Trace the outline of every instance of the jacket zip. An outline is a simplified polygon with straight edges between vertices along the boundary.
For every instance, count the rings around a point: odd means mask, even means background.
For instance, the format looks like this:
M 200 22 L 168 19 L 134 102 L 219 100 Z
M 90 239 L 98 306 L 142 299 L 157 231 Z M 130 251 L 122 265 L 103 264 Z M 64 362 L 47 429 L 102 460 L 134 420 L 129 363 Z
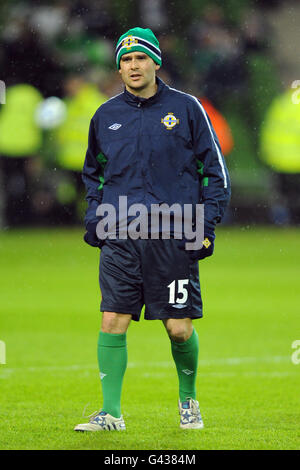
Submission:
M 144 156 L 142 152 L 142 147 L 141 143 L 142 139 L 142 135 L 144 116 L 143 107 L 141 102 L 138 103 L 138 107 L 140 110 L 140 122 L 139 137 L 139 141 L 138 146 L 139 144 L 138 151 L 140 156 L 141 164 L 141 174 L 143 185 L 144 194 L 143 195 L 143 202 L 145 202 L 146 192 L 145 173 L 144 169 L 145 167 Z

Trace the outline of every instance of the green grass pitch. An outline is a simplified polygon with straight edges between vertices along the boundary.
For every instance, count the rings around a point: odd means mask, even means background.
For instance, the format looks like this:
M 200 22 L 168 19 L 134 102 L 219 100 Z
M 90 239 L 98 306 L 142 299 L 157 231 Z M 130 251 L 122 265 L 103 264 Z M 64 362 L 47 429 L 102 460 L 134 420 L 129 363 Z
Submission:
M 300 232 L 295 229 L 218 228 L 215 257 L 200 262 L 200 274 L 204 303 L 204 318 L 194 322 L 200 341 L 200 358 L 197 383 L 198 397 L 205 425 L 204 430 L 180 430 L 177 406 L 178 388 L 175 366 L 172 361 L 169 341 L 160 321 L 133 323 L 128 332 L 128 348 L 129 362 L 124 381 L 122 408 L 127 428 L 126 432 L 85 434 L 72 432 L 75 424 L 86 421 L 83 417 L 100 408 L 101 398 L 96 356 L 96 345 L 100 323 L 98 277 L 98 251 L 82 243 L 82 229 L 9 231 L 0 233 L 0 339 L 6 343 L 6 365 L 0 365 L 0 449 L 89 449 L 120 450 L 149 449 L 153 450 L 218 449 L 300 449 L 300 366 L 291 361 L 293 341 L 300 340 Z

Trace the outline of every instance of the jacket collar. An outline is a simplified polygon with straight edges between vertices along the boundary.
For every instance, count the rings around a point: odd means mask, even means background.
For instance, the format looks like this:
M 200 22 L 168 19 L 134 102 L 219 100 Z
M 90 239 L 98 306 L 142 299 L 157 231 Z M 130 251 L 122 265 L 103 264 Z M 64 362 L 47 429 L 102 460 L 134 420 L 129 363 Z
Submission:
M 158 77 L 156 77 L 157 89 L 157 90 L 156 94 L 149 98 L 144 98 L 134 95 L 129 92 L 124 87 L 124 91 L 123 96 L 125 101 L 129 104 L 133 106 L 138 107 L 148 105 L 150 105 L 158 100 L 163 91 L 167 88 L 166 84 Z

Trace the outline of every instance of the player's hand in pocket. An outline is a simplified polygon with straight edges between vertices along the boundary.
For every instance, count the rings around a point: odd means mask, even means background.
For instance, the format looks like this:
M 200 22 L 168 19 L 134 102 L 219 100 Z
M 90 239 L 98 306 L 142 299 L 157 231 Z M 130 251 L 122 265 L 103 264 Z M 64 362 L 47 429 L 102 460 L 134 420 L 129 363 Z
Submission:
M 180 242 L 179 244 L 179 248 L 186 251 L 192 262 L 204 259 L 212 255 L 214 251 L 214 237 L 210 236 L 204 236 L 204 239 L 202 243 L 202 248 L 197 250 L 187 250 L 186 247 L 186 243 L 190 243 L 187 239 L 183 238 Z
M 86 228 L 87 230 L 84 236 L 84 241 L 91 246 L 101 248 L 104 244 L 105 240 L 100 240 L 97 235 L 96 230 L 98 222 L 99 221 L 95 222 L 88 223 Z

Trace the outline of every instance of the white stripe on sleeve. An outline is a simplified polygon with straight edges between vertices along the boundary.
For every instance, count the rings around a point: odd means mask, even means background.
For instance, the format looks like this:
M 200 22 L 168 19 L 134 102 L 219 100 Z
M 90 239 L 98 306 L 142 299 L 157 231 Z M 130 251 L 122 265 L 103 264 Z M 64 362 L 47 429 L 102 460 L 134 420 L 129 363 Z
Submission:
M 170 87 L 170 89 L 177 92 L 191 97 L 195 100 L 199 107 L 204 117 L 208 127 L 218 156 L 218 160 L 221 167 L 224 181 L 224 188 L 227 188 L 228 186 L 227 178 L 223 160 L 221 153 L 214 137 L 214 135 L 210 124 L 205 111 L 203 107 L 199 101 L 195 96 L 188 94 L 176 89 Z

